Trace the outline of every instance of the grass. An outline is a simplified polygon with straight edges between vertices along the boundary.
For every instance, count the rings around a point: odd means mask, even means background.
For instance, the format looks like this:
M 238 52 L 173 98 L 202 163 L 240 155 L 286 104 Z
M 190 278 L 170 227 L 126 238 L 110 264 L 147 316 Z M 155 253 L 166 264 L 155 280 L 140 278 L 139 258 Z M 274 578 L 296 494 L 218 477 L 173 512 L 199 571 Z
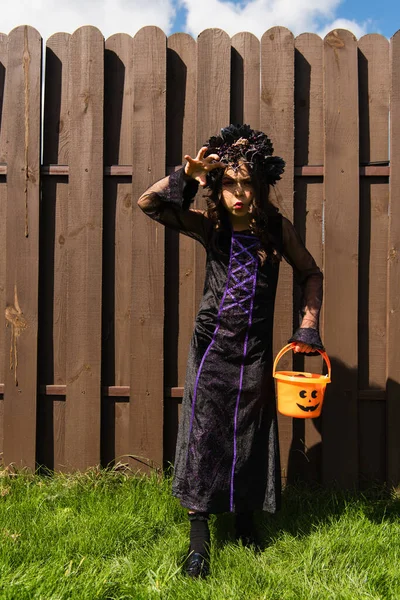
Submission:
M 285 492 L 282 512 L 273 518 L 259 515 L 259 529 L 264 541 L 264 550 L 256 552 L 230 540 L 232 525 L 230 514 L 212 520 L 213 551 L 212 556 L 212 575 L 206 581 L 190 580 L 181 575 L 180 569 L 187 549 L 188 525 L 185 512 L 170 495 L 170 479 L 128 477 L 123 472 L 94 470 L 83 474 L 47 476 L 0 473 L 0 600 L 135 599 L 206 600 L 315 600 L 400 599 L 400 502 L 394 494 L 387 496 L 383 490 L 358 495 L 290 487 Z

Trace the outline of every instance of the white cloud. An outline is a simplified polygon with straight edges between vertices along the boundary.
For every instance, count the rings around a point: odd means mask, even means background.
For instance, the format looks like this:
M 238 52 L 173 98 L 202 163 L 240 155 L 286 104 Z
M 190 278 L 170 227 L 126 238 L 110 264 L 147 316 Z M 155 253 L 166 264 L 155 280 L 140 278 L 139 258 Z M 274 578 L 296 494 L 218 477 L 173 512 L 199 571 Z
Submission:
M 141 28 L 148 25 L 155 25 L 161 28 L 167 34 L 171 31 L 175 13 L 174 0 L 68 0 L 64 2 L 53 0 L 0 0 L 1 18 L 1 32 L 8 34 L 10 30 L 17 26 L 26 24 L 35 27 L 45 40 L 56 32 L 64 31 L 72 34 L 79 26 L 92 25 L 100 29 L 105 38 L 115 33 L 121 32 L 133 35 Z
M 271 27 L 278 25 L 285 26 L 296 35 L 305 32 L 316 32 L 325 31 L 324 23 L 330 22 L 326 32 L 345 24 L 345 28 L 350 28 L 357 36 L 365 33 L 366 23 L 362 24 L 347 20 L 341 19 L 334 20 L 339 6 L 343 0 L 246 0 L 238 4 L 221 0 L 180 0 L 187 11 L 186 30 L 195 37 L 206 28 L 215 27 L 223 29 L 231 36 L 241 31 L 249 31 L 259 37 Z
M 371 24 L 369 20 L 362 23 L 358 23 L 353 20 L 343 19 L 339 18 L 328 24 L 318 31 L 318 33 L 321 37 L 325 37 L 329 32 L 335 29 L 346 29 L 352 32 L 358 39 L 367 33 L 368 25 Z
M 106 38 L 115 33 L 122 32 L 133 35 L 141 28 L 147 25 L 157 25 L 167 34 L 171 34 L 178 5 L 182 6 L 187 12 L 185 29 L 195 37 L 203 30 L 212 27 L 224 29 L 230 36 L 240 31 L 250 31 L 259 37 L 269 28 L 276 25 L 283 25 L 290 29 L 295 35 L 308 31 L 316 32 L 323 36 L 329 31 L 335 28 L 350 29 L 358 37 L 366 33 L 369 21 L 359 22 L 337 18 L 338 9 L 343 0 L 244 0 L 240 2 L 217 0 L 70 0 L 63 2 L 52 0 L 0 0 L 1 20 L 0 28 L 2 32 L 7 33 L 16 26 L 26 24 L 31 25 L 39 31 L 44 39 L 59 31 L 71 32 L 83 25 L 97 26 Z

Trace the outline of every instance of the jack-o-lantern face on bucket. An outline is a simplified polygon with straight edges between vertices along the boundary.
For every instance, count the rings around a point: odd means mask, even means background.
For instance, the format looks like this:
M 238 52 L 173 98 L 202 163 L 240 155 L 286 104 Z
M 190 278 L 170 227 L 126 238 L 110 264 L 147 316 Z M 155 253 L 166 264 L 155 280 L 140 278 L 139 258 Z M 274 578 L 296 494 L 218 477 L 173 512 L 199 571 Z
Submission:
M 317 399 L 318 394 L 318 390 L 313 390 L 310 392 L 306 390 L 301 390 L 299 393 L 299 397 L 305 400 L 308 399 L 309 404 L 307 405 L 296 403 L 297 405 L 302 411 L 307 412 L 313 412 L 318 408 L 320 403 L 315 404 L 311 404 Z

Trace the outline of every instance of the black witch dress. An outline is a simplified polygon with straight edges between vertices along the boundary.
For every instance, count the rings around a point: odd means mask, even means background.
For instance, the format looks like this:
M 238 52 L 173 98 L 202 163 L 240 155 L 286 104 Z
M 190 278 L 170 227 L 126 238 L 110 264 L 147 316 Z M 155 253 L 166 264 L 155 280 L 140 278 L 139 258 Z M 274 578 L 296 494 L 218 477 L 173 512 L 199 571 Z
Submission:
M 268 258 L 262 262 L 259 257 L 260 241 L 251 231 L 233 231 L 228 228 L 216 229 L 204 212 L 188 209 L 197 189 L 197 182 L 187 178 L 182 169 L 152 186 L 140 198 L 139 205 L 151 218 L 199 241 L 207 252 L 206 273 L 204 291 L 196 319 L 189 353 L 183 401 L 177 441 L 173 487 L 173 493 L 187 509 L 209 513 L 236 512 L 258 509 L 274 512 L 279 508 L 281 481 L 275 397 L 272 373 L 272 336 L 275 297 L 278 279 L 279 261 Z M 292 338 L 322 348 L 318 332 L 318 315 L 322 297 L 322 274 L 289 221 L 276 212 L 269 220 L 269 235 L 278 254 L 284 256 L 292 266 L 303 290 L 305 315 L 312 327 L 299 329 Z

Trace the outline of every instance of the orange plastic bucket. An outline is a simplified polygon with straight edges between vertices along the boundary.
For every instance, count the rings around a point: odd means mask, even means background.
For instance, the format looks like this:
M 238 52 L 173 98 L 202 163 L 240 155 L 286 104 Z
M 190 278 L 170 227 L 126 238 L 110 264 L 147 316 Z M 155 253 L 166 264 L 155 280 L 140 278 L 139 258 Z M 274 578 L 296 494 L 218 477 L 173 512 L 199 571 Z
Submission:
M 284 354 L 295 347 L 296 343 L 292 342 L 281 349 L 274 362 L 273 369 L 273 376 L 276 381 L 277 407 L 279 412 L 284 415 L 297 418 L 315 418 L 320 416 L 322 408 L 326 385 L 331 382 L 331 366 L 329 358 L 325 352 L 318 350 L 328 366 L 328 374 L 324 375 L 293 371 L 276 371 L 276 367 L 279 361 Z

